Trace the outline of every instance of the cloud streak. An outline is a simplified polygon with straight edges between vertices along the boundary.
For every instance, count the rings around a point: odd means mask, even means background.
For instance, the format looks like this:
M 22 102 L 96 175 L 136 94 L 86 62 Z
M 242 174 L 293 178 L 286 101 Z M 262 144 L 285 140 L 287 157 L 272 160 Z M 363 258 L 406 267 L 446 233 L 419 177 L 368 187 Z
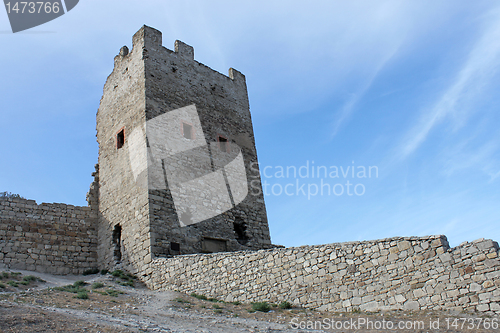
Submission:
M 361 88 L 355 93 L 351 94 L 348 100 L 344 105 L 341 110 L 337 113 L 336 118 L 333 123 L 332 130 L 330 138 L 331 140 L 337 134 L 343 124 L 348 120 L 355 109 L 355 106 L 372 85 L 375 80 L 377 76 L 384 67 L 397 52 L 399 46 L 396 46 L 389 52 L 383 58 L 375 68 L 369 77 L 363 84 Z
M 498 70 L 500 63 L 500 45 L 498 42 L 500 39 L 500 10 L 496 9 L 492 14 L 492 22 L 485 30 L 483 34 L 472 50 L 453 83 L 448 87 L 434 105 L 429 109 L 423 111 L 420 120 L 417 125 L 412 128 L 400 149 L 399 157 L 403 159 L 412 154 L 427 138 L 434 127 L 443 122 L 446 118 L 459 119 L 462 113 L 462 118 L 475 111 L 473 108 L 462 107 L 461 102 L 474 100 L 480 93 L 481 89 L 491 78 Z

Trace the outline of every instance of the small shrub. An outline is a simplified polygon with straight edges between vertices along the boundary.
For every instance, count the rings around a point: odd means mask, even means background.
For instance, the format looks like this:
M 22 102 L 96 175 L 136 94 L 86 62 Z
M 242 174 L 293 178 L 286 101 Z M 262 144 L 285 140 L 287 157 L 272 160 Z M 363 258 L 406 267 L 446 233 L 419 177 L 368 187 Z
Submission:
M 11 276 L 15 277 L 16 276 L 22 275 L 22 273 L 18 272 L 11 272 L 11 274 L 10 272 Z
M 256 310 L 252 309 L 247 309 L 247 312 L 252 313 L 256 312 Z
M 235 314 L 234 312 L 233 317 L 238 317 L 239 316 L 236 312 Z
M 204 295 L 199 295 L 195 293 L 191 293 L 190 296 L 194 297 L 201 300 L 208 300 L 206 296 Z
M 352 309 L 352 313 L 361 313 L 360 309 L 355 307 L 353 308 Z
M 291 303 L 287 301 L 284 301 L 282 302 L 277 306 L 281 309 L 291 309 L 292 307 Z
M 116 270 L 112 272 L 111 275 L 115 277 L 119 277 L 123 275 L 123 271 L 121 270 Z
M 123 281 L 118 283 L 119 285 L 126 286 L 134 287 L 134 282 L 130 280 L 126 281 Z
M 106 290 L 106 291 L 108 295 L 113 297 L 117 297 L 121 294 L 123 294 L 123 292 L 117 290 L 111 289 L 110 289 Z
M 78 291 L 76 296 L 74 296 L 75 298 L 80 299 L 89 299 L 88 294 L 86 290 L 81 290 L 79 291 Z
M 97 268 L 93 268 L 91 269 L 85 270 L 83 273 L 84 277 L 86 275 L 90 275 L 99 273 L 99 269 Z
M 0 283 L 0 288 L 2 288 L 2 289 L 6 287 L 3 283 Z
M 86 291 L 86 289 L 81 287 L 88 284 L 80 279 L 79 281 L 77 281 L 72 285 L 67 285 L 62 287 L 58 287 L 52 288 L 59 291 L 62 291 L 74 293 L 77 293 L 81 291 Z
M 82 280 L 79 280 L 73 283 L 75 284 L 72 284 L 76 287 L 80 287 L 88 284 L 86 282 Z
M 26 276 L 25 277 L 24 275 L 23 280 L 29 283 L 30 282 L 38 281 L 39 279 L 37 277 L 30 275 Z
M 18 287 L 18 283 L 15 281 L 12 280 L 6 283 L 13 287 Z
M 268 303 L 266 302 L 255 302 L 257 303 L 252 303 L 252 309 L 256 311 L 265 312 L 266 312 L 270 311 L 270 307 Z
M 100 272 L 101 275 L 106 275 L 108 272 L 108 270 L 106 269 L 102 269 Z
M 222 307 L 217 304 L 213 304 L 212 307 L 215 309 L 223 309 L 223 307 Z
M 1 276 L 0 277 L 0 278 L 5 279 L 9 278 L 9 273 L 7 272 L 2 272 Z
M 137 277 L 132 274 L 123 272 L 122 270 L 116 270 L 111 273 L 111 275 L 114 277 L 119 278 L 126 282 L 130 282 L 131 283 L 124 284 L 120 283 L 120 284 L 134 287 L 133 283 L 133 279 L 134 281 Z
M 32 282 L 40 281 L 41 282 L 45 282 L 45 281 L 37 277 L 30 275 L 23 277 L 23 281 L 18 282 L 23 285 L 28 285 Z
M 241 305 L 241 302 L 237 301 L 233 302 L 232 303 L 232 304 L 238 306 L 236 305 Z
M 215 298 L 208 298 L 207 300 L 211 302 L 217 302 L 219 301 Z
M 94 282 L 92 285 L 92 289 L 98 289 L 104 287 L 104 284 L 100 282 Z
M 214 313 L 221 313 L 224 311 L 221 309 L 214 309 Z

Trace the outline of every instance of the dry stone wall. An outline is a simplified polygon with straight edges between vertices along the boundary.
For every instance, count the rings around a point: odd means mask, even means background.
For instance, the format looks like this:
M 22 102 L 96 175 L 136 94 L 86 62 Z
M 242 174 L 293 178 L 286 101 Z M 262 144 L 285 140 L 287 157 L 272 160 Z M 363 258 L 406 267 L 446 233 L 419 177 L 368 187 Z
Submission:
M 97 267 L 97 245 L 96 216 L 89 207 L 81 207 L 63 204 L 51 204 L 43 203 L 39 205 L 33 200 L 13 198 L 0 198 L 0 263 L 11 269 L 21 269 L 58 274 L 81 274 L 87 269 Z
M 500 261 L 498 257 L 498 243 L 482 239 L 453 248 L 449 248 L 445 235 L 415 238 L 396 238 L 373 241 L 357 242 L 254 251 L 245 251 L 233 253 L 199 254 L 156 259 L 148 270 L 152 275 L 148 283 L 151 289 L 176 290 L 189 293 L 194 292 L 227 301 L 253 302 L 258 301 L 280 302 L 286 300 L 298 305 L 333 311 L 351 311 L 355 309 L 370 311 L 396 309 L 410 310 L 427 309 L 448 309 L 500 313 Z

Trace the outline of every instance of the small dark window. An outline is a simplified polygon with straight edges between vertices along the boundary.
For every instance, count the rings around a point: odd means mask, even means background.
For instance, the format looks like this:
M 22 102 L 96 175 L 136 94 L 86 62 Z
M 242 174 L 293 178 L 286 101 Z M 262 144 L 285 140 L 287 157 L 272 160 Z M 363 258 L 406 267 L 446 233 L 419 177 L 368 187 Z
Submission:
M 218 136 L 218 139 L 220 151 L 227 152 L 229 152 L 229 144 L 227 138 L 220 136 Z
M 119 149 L 123 147 L 125 140 L 124 128 L 117 133 L 116 141 L 117 143 L 117 149 Z
M 170 249 L 173 251 L 179 252 L 180 250 L 180 244 L 175 242 L 171 242 L 170 245 Z
M 189 139 L 193 139 L 193 130 L 192 125 L 188 124 L 183 122 L 182 125 L 182 129 L 184 138 Z

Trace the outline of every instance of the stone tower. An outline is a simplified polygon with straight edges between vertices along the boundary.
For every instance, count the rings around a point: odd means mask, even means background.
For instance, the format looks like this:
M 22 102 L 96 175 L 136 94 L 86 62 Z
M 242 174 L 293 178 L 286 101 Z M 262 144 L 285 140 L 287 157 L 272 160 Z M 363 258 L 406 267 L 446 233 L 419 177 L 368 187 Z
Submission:
M 257 158 L 245 78 L 243 74 L 231 68 L 228 77 L 194 60 L 194 48 L 180 41 L 175 41 L 175 52 L 163 47 L 161 32 L 144 25 L 133 37 L 133 47 L 131 52 L 124 46 L 114 60 L 114 69 L 106 81 L 97 116 L 97 140 L 99 144 L 98 193 L 99 226 L 98 231 L 98 258 L 103 267 L 110 268 L 119 262 L 133 272 L 143 271 L 148 263 L 155 257 L 204 252 L 253 250 L 272 247 L 258 169 Z

